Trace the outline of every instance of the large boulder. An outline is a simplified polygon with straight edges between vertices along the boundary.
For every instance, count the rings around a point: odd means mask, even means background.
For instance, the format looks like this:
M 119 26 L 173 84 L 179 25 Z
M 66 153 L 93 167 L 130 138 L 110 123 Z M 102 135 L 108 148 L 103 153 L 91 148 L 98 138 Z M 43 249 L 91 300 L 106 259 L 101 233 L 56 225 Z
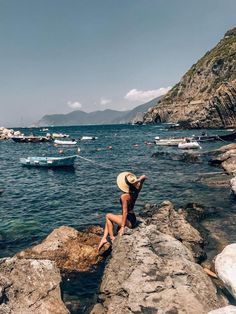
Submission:
M 230 182 L 231 189 L 232 193 L 236 196 L 236 177 L 235 177 L 231 179 Z
M 99 243 L 101 239 L 101 233 L 102 229 L 99 227 L 94 227 L 90 228 L 86 231 L 81 232 L 71 227 L 61 226 L 60 228 L 56 229 L 41 243 L 15 255 L 19 258 L 49 259 L 56 262 L 56 264 L 61 270 L 72 271 L 87 271 L 91 270 L 93 266 L 99 263 L 102 259 L 102 253 L 109 248 L 109 244 L 107 244 L 103 247 L 103 251 L 99 253 L 97 249 Z
M 29 260 L 13 258 L 0 259 L 0 313 L 3 314 L 60 314 L 68 314 L 69 312 L 65 306 L 61 299 L 60 286 L 61 276 L 60 278 L 60 273 L 54 262 L 46 260 Z
M 201 266 L 197 264 L 194 257 L 195 253 L 194 245 L 201 243 L 202 239 L 198 231 L 191 227 L 184 217 L 182 210 L 176 212 L 171 202 L 164 202 L 160 208 L 156 206 L 149 206 L 145 212 L 145 219 L 142 219 L 138 227 L 132 230 L 127 229 L 125 235 L 116 239 L 113 246 L 112 257 L 106 267 L 99 293 L 98 302 L 94 307 L 91 314 L 99 314 L 103 313 L 116 314 L 147 313 L 155 314 L 174 313 L 179 313 L 204 314 L 211 310 L 227 305 L 227 302 L 224 297 L 218 295 L 216 288 L 209 277 L 205 274 Z
M 236 314 L 236 306 L 231 305 L 227 305 L 229 306 L 224 307 L 208 312 L 208 314 Z
M 234 297 L 235 299 L 236 297 L 236 243 L 232 243 L 234 244 L 227 245 L 221 253 L 216 256 L 215 262 L 215 266 L 216 274 L 217 272 L 219 278 L 224 282 L 225 286 Z

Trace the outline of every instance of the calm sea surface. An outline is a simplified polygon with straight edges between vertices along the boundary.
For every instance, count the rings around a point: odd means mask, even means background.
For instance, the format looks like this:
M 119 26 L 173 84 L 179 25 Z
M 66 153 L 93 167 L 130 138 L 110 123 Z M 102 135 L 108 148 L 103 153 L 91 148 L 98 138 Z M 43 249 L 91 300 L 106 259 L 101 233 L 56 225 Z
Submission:
M 36 156 L 59 156 L 58 149 L 51 143 L 16 143 L 11 140 L 0 142 L 0 188 L 6 189 L 0 197 L 0 257 L 9 256 L 41 240 L 55 228 L 63 225 L 67 225 L 79 228 L 92 224 L 103 224 L 106 212 L 120 213 L 119 197 L 120 193 L 116 185 L 116 177 L 120 171 L 131 171 L 138 175 L 146 174 L 148 178 L 137 203 L 137 211 L 141 210 L 143 205 L 147 202 L 159 203 L 167 199 L 173 201 L 177 207 L 190 202 L 196 202 L 204 205 L 208 208 L 215 209 L 216 214 L 211 216 L 205 226 L 227 242 L 236 241 L 236 204 L 230 193 L 229 188 L 211 188 L 201 184 L 199 180 L 199 174 L 209 172 L 220 171 L 220 169 L 211 167 L 206 163 L 186 163 L 165 158 L 151 158 L 152 154 L 157 151 L 164 151 L 182 154 L 177 148 L 150 146 L 143 143 L 147 141 L 153 141 L 155 136 L 166 137 L 202 134 L 203 130 L 181 131 L 169 131 L 165 125 L 153 126 L 111 125 L 113 126 L 82 126 L 49 128 L 49 132 L 60 132 L 69 134 L 72 139 L 90 135 L 99 137 L 96 141 L 79 142 L 77 146 L 81 148 L 81 156 L 91 159 L 94 163 L 90 163 L 84 160 L 77 158 L 74 170 L 31 168 L 22 167 L 19 161 L 19 157 Z M 218 143 L 204 143 L 202 151 L 207 151 L 225 144 L 220 142 Z M 38 128 L 20 130 L 26 134 L 46 134 Z M 70 155 L 76 153 L 76 148 L 64 148 L 65 155 Z M 208 131 L 213 134 L 227 131 Z M 136 143 L 139 147 L 133 147 Z M 111 150 L 106 148 L 112 146 Z

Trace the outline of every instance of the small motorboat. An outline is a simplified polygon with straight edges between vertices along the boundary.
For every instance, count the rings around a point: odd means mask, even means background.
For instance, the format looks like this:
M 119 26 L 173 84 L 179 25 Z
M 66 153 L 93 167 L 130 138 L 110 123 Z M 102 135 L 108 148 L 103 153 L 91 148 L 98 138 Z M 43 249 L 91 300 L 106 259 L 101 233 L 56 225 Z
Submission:
M 94 136 L 82 136 L 80 140 L 82 141 L 83 140 L 95 140 L 98 138 Z
M 182 139 L 175 138 L 177 139 L 157 139 L 157 136 L 155 139 L 155 144 L 161 146 L 178 146 L 182 141 L 183 143 L 183 139 L 181 138 Z
M 70 136 L 68 134 L 58 133 L 53 133 L 52 136 L 52 138 L 67 138 Z
M 47 168 L 56 167 L 70 167 L 74 166 L 74 162 L 75 160 L 78 156 L 76 155 L 72 155 L 74 156 L 60 157 L 34 157 L 20 158 L 20 163 L 24 166 L 44 167 L 49 167 Z
M 15 142 L 22 143 L 32 143 L 47 142 L 51 142 L 52 140 L 52 138 L 48 136 L 36 136 L 32 135 L 28 136 L 23 136 L 24 135 L 20 136 L 14 136 L 10 138 Z
M 54 140 L 54 143 L 58 145 L 76 145 L 77 143 L 78 142 L 74 140 L 68 141 L 70 140 Z
M 185 142 L 179 143 L 178 146 L 179 149 L 201 149 L 201 147 L 198 142 L 194 141 L 190 142 L 192 141 L 187 142 L 186 140 Z

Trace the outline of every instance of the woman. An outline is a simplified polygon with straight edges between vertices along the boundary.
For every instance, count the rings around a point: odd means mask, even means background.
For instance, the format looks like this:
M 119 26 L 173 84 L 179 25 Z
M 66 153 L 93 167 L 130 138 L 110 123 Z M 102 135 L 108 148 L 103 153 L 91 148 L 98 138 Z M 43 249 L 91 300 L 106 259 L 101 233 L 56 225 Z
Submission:
M 133 211 L 135 203 L 138 197 L 138 195 L 142 188 L 144 182 L 147 177 L 144 175 L 137 177 L 133 174 L 129 172 L 123 172 L 118 175 L 117 180 L 117 184 L 123 193 L 120 198 L 120 202 L 122 207 L 122 215 L 116 215 L 109 212 L 106 216 L 106 223 L 103 237 L 102 238 L 98 247 L 99 251 L 103 245 L 107 242 L 107 238 L 109 234 L 111 242 L 113 242 L 115 238 L 113 232 L 113 224 L 116 223 L 120 228 L 119 235 L 123 236 L 125 226 L 130 228 L 134 228 L 136 224 L 136 217 L 134 211 Z

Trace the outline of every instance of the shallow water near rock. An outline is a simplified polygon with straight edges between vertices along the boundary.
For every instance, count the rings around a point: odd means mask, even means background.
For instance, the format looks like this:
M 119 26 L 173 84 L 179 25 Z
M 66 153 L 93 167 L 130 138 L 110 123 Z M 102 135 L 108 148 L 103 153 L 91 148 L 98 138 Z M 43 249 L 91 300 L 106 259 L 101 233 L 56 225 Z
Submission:
M 50 233 L 53 229 L 62 225 L 66 225 L 78 228 L 93 224 L 103 224 L 106 212 L 120 213 L 119 199 L 120 193 L 116 185 L 116 177 L 119 172 L 129 170 L 139 175 L 144 173 L 149 177 L 137 202 L 136 211 L 140 211 L 146 202 L 159 203 L 166 199 L 170 200 L 178 207 L 190 202 L 196 202 L 205 206 L 207 210 L 211 211 L 211 215 L 204 221 L 204 225 L 223 245 L 236 241 L 235 221 L 236 215 L 236 205 L 228 187 L 202 184 L 201 174 L 212 172 L 221 172 L 221 168 L 214 168 L 205 161 L 194 163 L 175 157 L 173 161 L 164 154 L 156 158 L 151 156 L 157 151 L 172 154 L 184 154 L 175 147 L 162 147 L 144 144 L 145 141 L 154 141 L 154 137 L 158 135 L 162 138 L 176 136 L 200 135 L 204 130 L 176 131 L 167 129 L 167 125 L 150 126 L 113 125 L 111 126 L 89 126 L 59 127 L 49 128 L 49 132 L 59 132 L 66 133 L 76 139 L 84 135 L 98 136 L 98 140 L 78 142 L 83 157 L 91 159 L 94 163 L 77 158 L 74 169 L 46 169 L 22 167 L 19 162 L 19 157 L 36 156 L 59 156 L 58 152 L 59 148 L 50 143 L 16 143 L 11 140 L 0 142 L 0 188 L 5 190 L 0 196 L 0 239 L 1 257 L 10 256 L 40 241 Z M 201 152 L 217 148 L 225 144 L 221 142 L 203 143 Z M 20 129 L 26 134 L 44 134 L 39 127 L 32 129 Z M 65 155 L 72 155 L 76 153 L 76 148 L 63 148 Z M 227 133 L 226 129 L 206 131 L 211 134 Z M 214 255 L 216 249 L 209 246 L 210 257 Z M 82 303 L 86 298 L 86 291 L 79 296 Z M 95 289 L 88 286 L 87 290 L 88 296 Z M 112 145 L 112 149 L 106 148 Z

